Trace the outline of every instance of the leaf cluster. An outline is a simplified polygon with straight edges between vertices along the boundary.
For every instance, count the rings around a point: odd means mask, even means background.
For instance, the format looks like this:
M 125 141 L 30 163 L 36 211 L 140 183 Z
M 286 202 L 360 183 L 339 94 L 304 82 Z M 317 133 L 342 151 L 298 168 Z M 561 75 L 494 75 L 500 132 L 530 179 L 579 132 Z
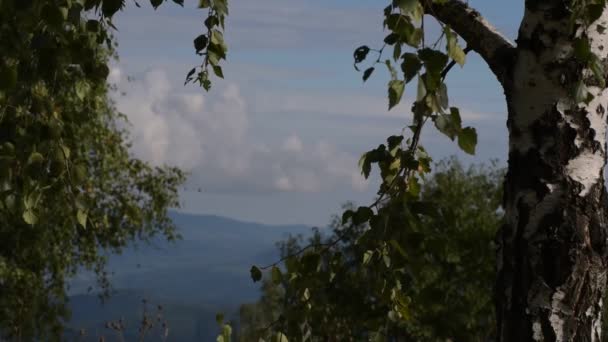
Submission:
M 2 0 L 0 6 L 0 118 L 0 276 L 0 335 L 25 340 L 60 336 L 63 322 L 70 316 L 66 307 L 67 280 L 83 268 L 95 271 L 102 289 L 107 292 L 109 285 L 105 264 L 107 252 L 119 252 L 130 242 L 149 239 L 159 234 L 169 239 L 177 238 L 175 230 L 167 215 L 167 209 L 178 206 L 177 191 L 185 176 L 176 168 L 150 166 L 130 154 L 126 118 L 113 107 L 106 81 L 109 72 L 108 63 L 113 55 L 112 18 L 125 4 L 120 0 L 70 0 L 40 1 Z
M 203 61 L 201 65 L 190 70 L 186 77 L 185 84 L 191 82 L 195 82 L 208 91 L 212 85 L 209 76 L 209 66 L 217 77 L 224 78 L 223 70 L 220 65 L 220 61 L 226 59 L 228 48 L 224 40 L 223 32 L 225 25 L 225 20 L 228 13 L 228 5 L 227 0 L 199 0 L 199 8 L 208 10 L 208 15 L 204 22 L 207 32 L 196 37 L 193 42 L 196 54 L 203 57 Z
M 319 231 L 308 241 L 293 237 L 281 244 L 282 255 L 287 258 L 284 267 L 271 267 L 263 283 L 262 299 L 256 306 L 246 305 L 241 308 L 241 341 L 247 341 L 268 338 L 279 332 L 285 333 L 290 339 L 316 341 L 336 340 L 345 341 L 383 341 L 397 338 L 401 340 L 432 341 L 451 339 L 464 341 L 483 340 L 491 336 L 494 326 L 492 296 L 494 261 L 493 237 L 502 220 L 502 212 L 500 208 L 502 171 L 494 167 L 474 166 L 466 169 L 453 159 L 438 164 L 436 172 L 421 186 L 418 205 L 427 207 L 425 213 L 409 208 L 391 218 L 397 221 L 374 223 L 378 216 L 364 209 L 346 205 L 346 219 L 336 217 L 331 224 L 331 233 Z M 312 246 L 305 253 L 294 255 L 303 243 Z

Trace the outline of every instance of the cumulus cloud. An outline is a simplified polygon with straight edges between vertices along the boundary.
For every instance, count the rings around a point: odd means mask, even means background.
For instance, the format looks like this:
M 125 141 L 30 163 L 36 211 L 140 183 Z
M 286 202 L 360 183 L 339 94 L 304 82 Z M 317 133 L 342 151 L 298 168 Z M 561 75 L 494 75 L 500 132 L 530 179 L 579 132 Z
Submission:
M 290 152 L 301 152 L 303 148 L 303 144 L 301 140 L 298 136 L 294 134 L 288 137 L 283 144 L 283 150 Z
M 133 153 L 155 165 L 175 165 L 191 173 L 189 186 L 198 187 L 210 192 L 266 192 L 277 191 L 318 192 L 344 186 L 360 191 L 365 190 L 367 184 L 360 175 L 356 166 L 356 157 L 339 149 L 325 141 L 304 142 L 297 133 L 285 136 L 280 144 L 273 144 L 258 137 L 251 137 L 248 107 L 237 84 L 219 85 L 208 95 L 201 92 L 189 92 L 184 88 L 171 82 L 166 71 L 159 69 L 150 70 L 127 80 L 119 67 L 111 70 L 111 80 L 117 84 L 119 91 L 116 95 L 117 106 L 120 111 L 126 114 L 131 124 L 130 130 L 133 143 Z

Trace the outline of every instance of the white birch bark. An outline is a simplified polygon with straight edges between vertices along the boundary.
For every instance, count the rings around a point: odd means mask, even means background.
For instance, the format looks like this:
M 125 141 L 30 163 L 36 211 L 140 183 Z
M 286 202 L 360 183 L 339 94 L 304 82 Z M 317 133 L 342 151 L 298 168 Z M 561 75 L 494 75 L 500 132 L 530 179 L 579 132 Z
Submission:
M 505 185 L 505 204 L 506 223 L 497 237 L 498 251 L 496 294 L 498 329 L 498 341 L 508 342 L 543 341 L 600 341 L 602 297 L 606 289 L 607 255 L 607 217 L 605 188 L 603 175 L 606 162 L 606 127 L 608 104 L 608 90 L 601 88 L 591 72 L 575 56 L 575 40 L 581 33 L 570 32 L 568 1 L 554 0 L 527 0 L 516 46 L 512 46 L 476 12 L 459 0 L 450 0 L 427 9 L 427 13 L 448 24 L 486 61 L 504 88 L 508 107 L 509 151 L 509 165 Z M 608 62 L 608 10 L 605 9 L 601 17 L 586 30 L 592 52 L 601 58 L 605 78 Z M 575 89 L 582 77 L 594 99 L 587 103 L 576 103 Z

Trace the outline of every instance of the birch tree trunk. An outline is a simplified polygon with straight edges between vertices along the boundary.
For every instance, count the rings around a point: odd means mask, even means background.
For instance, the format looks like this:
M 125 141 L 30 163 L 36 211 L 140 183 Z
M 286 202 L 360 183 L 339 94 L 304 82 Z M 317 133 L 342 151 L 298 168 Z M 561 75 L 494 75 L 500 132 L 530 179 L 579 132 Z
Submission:
M 606 154 L 606 111 L 608 104 L 608 91 L 597 86 L 589 86 L 589 92 L 593 99 L 587 104 L 576 104 L 575 91 L 582 74 L 593 85 L 593 74 L 582 67 L 575 55 L 576 44 L 569 28 L 570 13 L 561 1 L 528 1 L 520 30 L 512 68 L 503 80 L 508 109 L 509 163 L 505 186 L 506 224 L 499 237 L 498 274 L 496 293 L 500 341 L 600 341 L 602 299 L 606 286 L 606 217 L 603 173 Z M 592 51 L 605 60 L 608 49 L 608 37 L 600 26 L 608 28 L 608 11 L 587 30 Z
M 573 34 L 569 25 L 571 14 L 567 7 L 571 1 L 545 0 L 527 0 L 516 46 L 511 44 L 476 12 L 461 1 L 453 0 L 426 6 L 428 14 L 449 25 L 486 61 L 504 88 L 508 108 L 509 160 L 504 199 L 506 223 L 497 237 L 498 251 L 496 302 L 498 325 L 498 340 L 504 342 L 551 341 L 601 341 L 602 299 L 606 286 L 607 258 L 607 222 L 603 171 L 606 163 L 606 125 L 608 105 L 608 90 L 602 88 L 590 70 L 585 69 L 580 59 L 580 32 Z M 601 60 L 599 73 L 606 76 L 608 49 L 608 12 L 604 9 L 602 15 L 586 31 L 592 50 Z M 582 77 L 589 86 L 588 90 L 593 100 L 577 104 L 576 90 Z

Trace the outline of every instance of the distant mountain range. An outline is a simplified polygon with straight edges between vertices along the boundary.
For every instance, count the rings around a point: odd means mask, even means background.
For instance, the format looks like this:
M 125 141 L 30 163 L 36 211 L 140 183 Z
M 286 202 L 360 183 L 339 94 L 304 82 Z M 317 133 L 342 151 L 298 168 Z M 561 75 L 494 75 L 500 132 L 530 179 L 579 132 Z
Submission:
M 249 274 L 250 265 L 265 265 L 277 260 L 280 255 L 275 244 L 291 235 L 310 235 L 311 227 L 303 225 L 275 226 L 244 222 L 216 216 L 172 213 L 172 217 L 182 237 L 178 242 L 170 243 L 157 239 L 150 245 L 142 245 L 129 248 L 121 255 L 110 256 L 108 270 L 112 272 L 111 282 L 116 292 L 103 306 L 94 291 L 90 292 L 86 289 L 95 284 L 93 274 L 84 272 L 71 282 L 70 303 L 72 311 L 69 335 L 85 328 L 87 340 L 93 341 L 104 335 L 107 341 L 113 340 L 111 330 L 103 328 L 106 321 L 124 319 L 127 326 L 124 336 L 127 341 L 132 340 L 142 316 L 142 299 L 146 299 L 151 308 L 161 304 L 169 326 L 169 341 L 214 341 L 218 330 L 215 320 L 215 313 L 222 312 L 228 317 L 237 318 L 239 304 L 256 301 L 259 296 L 258 284 L 253 283 Z M 158 340 L 157 336 L 146 340 Z

